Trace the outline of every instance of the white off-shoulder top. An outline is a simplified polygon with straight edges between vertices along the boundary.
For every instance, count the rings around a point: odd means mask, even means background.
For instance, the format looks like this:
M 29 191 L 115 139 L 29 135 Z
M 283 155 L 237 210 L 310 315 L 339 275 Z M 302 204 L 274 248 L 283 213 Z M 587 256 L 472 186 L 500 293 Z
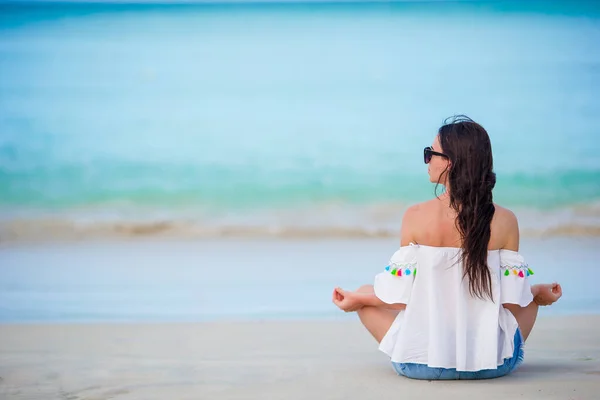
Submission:
M 454 368 L 459 371 L 476 371 L 495 368 L 514 355 L 514 338 L 518 325 L 512 313 L 501 306 L 508 303 L 526 307 L 533 299 L 528 278 L 533 273 L 519 253 L 507 250 L 488 250 L 488 266 L 491 272 L 493 300 L 476 298 L 469 293 L 468 277 L 463 277 L 463 268 L 460 248 L 436 247 L 411 244 L 396 251 L 384 271 L 376 275 L 374 285 L 375 295 L 387 304 L 402 303 L 407 305 L 405 310 L 400 312 L 380 344 L 380 350 L 387 354 L 393 362 L 426 364 L 431 367 Z

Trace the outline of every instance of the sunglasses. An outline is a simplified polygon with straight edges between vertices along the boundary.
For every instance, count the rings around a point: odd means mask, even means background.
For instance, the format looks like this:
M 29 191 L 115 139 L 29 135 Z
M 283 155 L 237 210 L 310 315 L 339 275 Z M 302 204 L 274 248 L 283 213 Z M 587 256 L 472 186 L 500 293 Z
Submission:
M 425 164 L 428 164 L 431 160 L 434 155 L 439 156 L 446 158 L 448 158 L 448 156 L 442 153 L 434 151 L 434 150 L 429 146 L 424 148 L 424 160 Z

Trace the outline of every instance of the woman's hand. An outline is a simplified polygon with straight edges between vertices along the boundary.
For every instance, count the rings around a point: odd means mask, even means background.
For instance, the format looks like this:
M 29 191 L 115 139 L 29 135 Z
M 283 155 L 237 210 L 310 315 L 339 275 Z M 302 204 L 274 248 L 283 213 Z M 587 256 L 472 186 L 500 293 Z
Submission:
M 534 296 L 534 302 L 541 306 L 547 306 L 552 304 L 558 300 L 562 295 L 562 289 L 559 283 L 554 283 L 552 284 L 539 284 L 532 286 L 532 293 Z
M 346 312 L 352 312 L 361 309 L 364 305 L 362 301 L 362 297 L 360 293 L 350 291 L 346 291 L 340 288 L 335 288 L 333 292 L 333 296 L 332 301 L 342 310 Z

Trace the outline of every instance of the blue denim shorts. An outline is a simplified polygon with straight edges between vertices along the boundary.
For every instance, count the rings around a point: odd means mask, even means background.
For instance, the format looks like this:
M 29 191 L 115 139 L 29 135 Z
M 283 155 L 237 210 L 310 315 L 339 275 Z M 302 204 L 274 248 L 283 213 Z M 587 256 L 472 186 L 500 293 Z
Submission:
M 399 375 L 414 379 L 433 380 L 465 380 L 488 379 L 504 376 L 517 369 L 522 362 L 524 357 L 523 343 L 524 343 L 520 329 L 517 329 L 514 338 L 514 352 L 512 357 L 505 359 L 503 364 L 494 369 L 489 369 L 477 371 L 457 371 L 456 369 L 438 368 L 429 367 L 425 364 L 407 363 L 398 363 L 392 362 L 393 367 Z

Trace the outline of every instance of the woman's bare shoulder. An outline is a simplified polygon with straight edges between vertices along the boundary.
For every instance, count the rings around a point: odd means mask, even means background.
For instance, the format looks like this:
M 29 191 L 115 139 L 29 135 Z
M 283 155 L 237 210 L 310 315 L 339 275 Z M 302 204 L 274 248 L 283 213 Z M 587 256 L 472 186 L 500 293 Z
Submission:
M 402 219 L 401 234 L 401 246 L 407 245 L 412 242 L 415 243 L 419 243 L 418 238 L 421 228 L 428 225 L 428 221 L 431 217 L 436 206 L 437 199 L 435 199 L 412 205 L 406 209 Z
M 509 209 L 496 204 L 495 205 L 495 211 L 491 226 L 492 232 L 492 236 L 490 242 L 491 247 L 500 248 L 518 251 L 519 243 L 519 231 L 518 220 L 515 214 Z
M 494 204 L 495 210 L 494 217 L 492 223 L 496 222 L 505 225 L 511 225 L 517 223 L 517 218 L 513 211 L 507 208 L 501 206 L 497 204 Z
M 405 222 L 409 223 L 416 220 L 421 219 L 425 215 L 429 215 L 432 210 L 437 206 L 440 200 L 435 199 L 415 204 L 414 204 L 407 208 L 404 214 L 403 219 L 403 223 Z

